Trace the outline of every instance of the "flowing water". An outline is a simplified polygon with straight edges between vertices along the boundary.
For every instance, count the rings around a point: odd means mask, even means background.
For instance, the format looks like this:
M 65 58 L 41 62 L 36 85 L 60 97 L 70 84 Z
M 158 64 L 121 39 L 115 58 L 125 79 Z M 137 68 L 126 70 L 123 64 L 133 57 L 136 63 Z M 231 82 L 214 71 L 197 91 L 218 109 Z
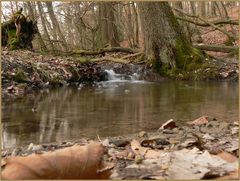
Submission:
M 26 145 L 30 143 L 45 143 L 58 141 L 73 140 L 79 139 L 83 137 L 94 138 L 98 135 L 101 137 L 108 136 L 115 136 L 138 132 L 142 130 L 149 131 L 158 129 L 162 123 L 172 118 L 189 121 L 204 115 L 209 115 L 224 121 L 238 121 L 238 83 L 222 82 L 195 82 L 191 83 L 187 82 L 165 81 L 159 83 L 139 81 L 137 74 L 129 75 L 116 74 L 113 70 L 106 70 L 108 75 L 109 81 L 101 82 L 94 87 L 82 87 L 80 84 L 79 88 L 61 88 L 54 90 L 46 90 L 38 94 L 33 97 L 29 96 L 13 102 L 3 103 L 2 110 L 2 148 L 6 148 Z

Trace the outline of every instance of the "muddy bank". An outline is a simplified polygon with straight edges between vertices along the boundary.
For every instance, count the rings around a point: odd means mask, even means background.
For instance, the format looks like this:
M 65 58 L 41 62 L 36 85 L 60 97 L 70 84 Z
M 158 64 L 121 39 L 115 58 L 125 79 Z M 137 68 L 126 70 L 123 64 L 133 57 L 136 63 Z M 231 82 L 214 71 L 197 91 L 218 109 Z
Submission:
M 228 178 L 238 178 L 236 174 L 231 177 L 229 175 L 238 168 L 239 149 L 238 136 L 239 126 L 237 122 L 231 123 L 227 123 L 208 116 L 204 116 L 187 124 L 179 120 L 170 120 L 166 123 L 159 126 L 161 127 L 152 132 L 148 132 L 142 131 L 136 134 L 105 138 L 96 137 L 95 141 L 101 142 L 105 146 L 107 151 L 104 156 L 104 161 L 112 163 L 114 165 L 110 179 L 197 179 L 218 178 L 224 176 L 229 176 Z M 92 140 L 85 138 L 80 138 L 79 140 L 71 141 L 66 141 L 59 143 L 38 144 L 32 143 L 24 147 L 11 149 L 2 151 L 2 158 L 10 156 L 26 156 L 33 153 L 40 154 L 75 145 L 87 145 Z M 184 175 L 179 172 L 178 169 L 183 169 L 186 174 Z

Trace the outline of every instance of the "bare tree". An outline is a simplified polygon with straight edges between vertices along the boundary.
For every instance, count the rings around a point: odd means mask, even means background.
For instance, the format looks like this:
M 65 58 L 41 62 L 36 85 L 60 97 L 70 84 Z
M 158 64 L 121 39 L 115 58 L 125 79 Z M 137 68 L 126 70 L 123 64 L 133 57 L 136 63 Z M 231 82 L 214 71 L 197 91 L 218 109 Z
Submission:
M 51 39 L 47 30 L 47 29 L 44 17 L 43 16 L 43 10 L 42 3 L 38 1 L 35 3 L 37 3 L 37 7 L 38 7 L 39 14 L 41 21 L 42 26 L 44 35 L 46 37 L 46 41 L 48 41 L 48 45 L 49 44 L 52 51 L 55 52 L 55 48 L 52 41 L 51 40 Z
M 62 42 L 63 50 L 66 51 L 68 50 L 68 48 L 66 40 L 60 28 L 60 26 L 56 18 L 53 10 L 53 6 L 51 1 L 47 1 L 49 2 L 45 2 L 45 3 L 47 7 L 48 11 L 53 27 L 53 29 L 55 29 L 57 33 L 58 37 L 59 35 L 59 40 L 63 41 Z

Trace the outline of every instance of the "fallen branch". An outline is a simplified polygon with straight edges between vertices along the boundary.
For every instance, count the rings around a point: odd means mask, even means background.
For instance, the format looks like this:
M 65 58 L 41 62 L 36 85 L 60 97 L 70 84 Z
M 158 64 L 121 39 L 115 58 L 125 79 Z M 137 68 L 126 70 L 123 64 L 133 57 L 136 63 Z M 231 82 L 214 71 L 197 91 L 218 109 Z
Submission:
M 209 51 L 220 52 L 229 53 L 234 51 L 238 52 L 239 47 L 237 46 L 232 46 L 216 45 L 192 45 L 196 48 L 203 50 Z
M 190 14 L 183 12 L 183 11 L 176 8 L 173 8 L 175 11 L 180 12 L 185 15 L 189 17 L 197 18 L 202 21 L 206 24 L 207 24 L 217 30 L 223 33 L 229 37 L 231 39 L 236 40 L 234 41 L 238 40 L 238 37 L 235 36 L 227 31 L 220 28 L 216 25 L 211 22 L 209 22 L 206 20 L 200 17 L 201 16 L 191 15 Z M 192 22 L 194 22 L 193 20 Z
M 179 16 L 176 16 L 177 19 L 189 22 L 190 23 L 197 25 L 198 26 L 207 27 L 211 26 L 207 23 L 203 23 L 198 21 L 194 21 L 191 19 Z M 216 20 L 208 23 L 210 23 L 215 25 L 230 24 L 235 25 L 239 25 L 238 21 L 237 20 L 233 20 L 229 19 L 230 20 Z
M 139 50 L 129 48 L 119 47 L 106 47 L 108 48 L 104 48 L 97 50 L 89 51 L 91 50 L 77 50 L 70 52 L 67 53 L 70 55 L 77 55 L 75 54 L 80 55 L 104 55 L 105 53 L 116 52 L 130 53 L 132 53 L 130 54 L 139 52 Z
M 110 61 L 114 62 L 119 63 L 127 64 L 128 62 L 122 59 L 110 57 L 111 56 L 106 56 L 99 58 L 92 59 L 90 60 L 94 62 L 97 61 Z
M 143 54 L 143 52 L 136 52 L 138 53 L 127 55 L 122 57 L 122 59 L 126 59 L 135 57 Z

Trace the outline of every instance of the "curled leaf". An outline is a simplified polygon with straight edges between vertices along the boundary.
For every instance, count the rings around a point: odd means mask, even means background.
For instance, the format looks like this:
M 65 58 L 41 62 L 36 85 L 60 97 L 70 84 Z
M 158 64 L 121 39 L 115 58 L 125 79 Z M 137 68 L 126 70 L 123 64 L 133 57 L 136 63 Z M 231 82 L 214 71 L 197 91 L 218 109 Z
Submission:
M 99 172 L 104 166 L 102 159 L 104 152 L 104 148 L 101 144 L 97 143 L 91 143 L 91 144 L 84 146 L 75 145 L 71 147 L 66 148 L 47 153 L 41 154 L 33 154 L 26 157 L 10 157 L 5 159 L 5 166 L 1 174 L 3 179 L 12 179 L 16 180 L 27 179 L 107 179 L 110 175 L 110 170 Z

